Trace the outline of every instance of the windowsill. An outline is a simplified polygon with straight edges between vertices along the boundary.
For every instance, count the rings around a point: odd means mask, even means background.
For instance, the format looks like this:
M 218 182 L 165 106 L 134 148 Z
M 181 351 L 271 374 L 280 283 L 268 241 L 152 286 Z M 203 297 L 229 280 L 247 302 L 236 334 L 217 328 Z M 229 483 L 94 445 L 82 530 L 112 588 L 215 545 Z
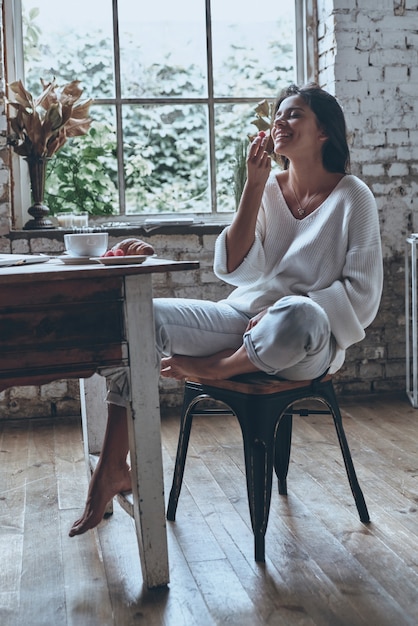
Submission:
M 218 217 L 218 221 L 208 222 L 198 222 L 188 225 L 180 225 L 164 224 L 157 226 L 148 227 L 143 224 L 119 224 L 106 227 L 105 223 L 92 227 L 95 229 L 102 229 L 107 231 L 110 236 L 116 237 L 132 235 L 147 237 L 151 237 L 156 234 L 161 235 L 188 235 L 217 234 L 230 224 L 230 219 L 226 219 L 222 222 Z M 6 236 L 12 241 L 23 239 L 29 240 L 38 238 L 51 239 L 63 239 L 64 234 L 73 232 L 73 229 L 55 228 L 50 229 L 30 230 L 13 230 Z
M 138 234 L 150 236 L 154 233 L 163 234 L 207 234 L 219 232 L 232 222 L 235 212 L 226 212 L 214 214 L 210 213 L 202 214 L 172 214 L 174 213 L 116 216 L 90 216 L 89 221 L 89 228 L 107 231 L 110 235 L 117 236 L 128 234 Z M 26 230 L 22 228 L 17 228 L 10 231 L 10 239 L 14 240 L 25 235 L 26 239 L 42 237 L 55 239 L 66 233 L 73 232 L 73 228 L 65 228 L 57 226 L 56 228 L 35 230 Z M 186 223 L 190 219 L 194 220 L 192 224 Z M 52 222 L 56 221 L 54 217 L 50 216 Z M 27 214 L 24 224 L 30 216 Z

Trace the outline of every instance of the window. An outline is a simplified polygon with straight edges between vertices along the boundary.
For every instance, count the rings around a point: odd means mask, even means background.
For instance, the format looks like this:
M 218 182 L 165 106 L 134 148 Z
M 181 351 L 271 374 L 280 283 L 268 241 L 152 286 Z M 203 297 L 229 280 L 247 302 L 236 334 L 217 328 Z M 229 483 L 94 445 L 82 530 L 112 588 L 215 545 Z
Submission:
M 90 111 L 94 121 L 88 135 L 67 142 L 49 164 L 46 200 L 52 214 L 69 208 L 88 210 L 90 214 L 119 216 L 127 221 L 132 216 L 162 213 L 211 216 L 235 211 L 234 181 L 240 162 L 239 156 L 248 144 L 247 135 L 257 131 L 252 122 L 255 105 L 263 99 L 273 102 L 281 86 L 305 78 L 302 65 L 306 66 L 306 3 L 301 0 L 265 0 L 259 5 L 252 0 L 161 0 L 152 3 L 141 0 L 72 0 L 66 11 L 57 10 L 55 0 L 5 0 L 7 63 L 7 82 L 22 78 L 29 92 L 40 93 L 40 77 L 49 82 L 55 76 L 59 85 L 78 78 L 86 96 L 95 99 Z M 19 185 L 15 184 L 15 206 L 30 206 L 23 202 L 25 184 L 19 202 Z M 13 172 L 15 183 L 25 174 L 16 158 Z

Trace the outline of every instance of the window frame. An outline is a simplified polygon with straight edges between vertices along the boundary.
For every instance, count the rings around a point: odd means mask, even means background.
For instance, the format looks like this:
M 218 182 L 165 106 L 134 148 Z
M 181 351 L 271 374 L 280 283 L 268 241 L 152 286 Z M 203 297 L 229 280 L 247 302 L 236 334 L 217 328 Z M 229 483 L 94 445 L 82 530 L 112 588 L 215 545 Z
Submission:
M 209 137 L 211 192 L 211 212 L 197 214 L 200 220 L 207 222 L 230 220 L 233 214 L 225 212 L 217 213 L 214 122 L 215 104 L 233 102 L 251 102 L 251 99 L 215 98 L 210 88 L 207 98 L 192 99 L 170 98 L 139 99 L 135 98 L 124 99 L 121 95 L 120 73 L 118 48 L 116 44 L 114 58 L 115 80 L 115 98 L 97 99 L 96 103 L 100 105 L 111 105 L 115 107 L 117 132 L 119 137 L 123 136 L 122 121 L 122 109 L 124 104 L 149 104 L 156 103 L 161 104 L 202 102 L 208 106 L 209 116 Z M 298 83 L 304 83 L 310 80 L 316 80 L 316 0 L 293 0 L 295 4 L 295 23 L 296 35 L 295 58 L 296 79 Z M 23 53 L 22 4 L 21 0 L 3 0 L 4 35 L 6 84 L 24 76 Z M 11 151 L 11 162 L 12 219 L 13 229 L 21 229 L 27 218 L 26 211 L 31 201 L 29 174 L 20 157 Z M 121 214 L 97 218 L 93 215 L 93 220 L 98 221 L 140 222 L 147 218 L 146 214 L 126 215 L 125 194 L 125 183 L 123 177 L 123 142 L 117 141 L 119 204 Z M 113 42 L 118 41 L 117 0 L 112 0 L 113 16 Z M 208 49 L 208 85 L 212 85 L 211 49 Z M 210 4 L 206 1 L 206 18 L 210 29 Z M 172 215 L 181 217 L 180 212 Z M 259 100 L 255 97 L 254 104 Z M 208 40 L 210 46 L 211 36 Z

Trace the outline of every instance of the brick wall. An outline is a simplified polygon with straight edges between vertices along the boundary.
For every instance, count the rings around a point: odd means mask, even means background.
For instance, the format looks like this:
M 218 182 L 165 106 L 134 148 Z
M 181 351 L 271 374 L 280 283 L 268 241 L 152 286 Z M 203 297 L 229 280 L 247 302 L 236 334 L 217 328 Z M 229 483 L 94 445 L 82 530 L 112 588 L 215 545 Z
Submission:
M 417 127 L 418 93 L 418 4 L 416 0 L 318 0 L 318 60 L 319 80 L 338 97 L 343 106 L 349 131 L 353 172 L 367 183 L 376 197 L 379 209 L 385 268 L 385 285 L 380 311 L 364 342 L 350 349 L 340 377 L 342 391 L 369 391 L 374 392 L 405 388 L 404 252 L 406 235 L 418 230 L 417 211 L 418 132 Z
M 337 96 L 344 108 L 349 132 L 352 158 L 352 171 L 368 184 L 377 198 L 381 222 L 385 269 L 385 285 L 380 311 L 363 342 L 349 349 L 346 361 L 337 378 L 337 386 L 340 393 L 372 393 L 390 390 L 403 390 L 405 385 L 404 244 L 406 234 L 418 231 L 417 212 L 418 131 L 417 127 L 418 89 L 418 0 L 318 0 L 318 75 L 320 84 Z M 181 273 L 169 277 L 157 276 L 155 284 L 156 294 L 216 299 L 226 295 L 228 288 L 215 279 L 211 267 L 216 228 L 202 229 L 188 233 L 153 233 L 148 237 L 160 254 L 173 258 L 200 259 L 201 271 Z M 77 384 L 73 381 L 60 381 L 40 388 L 19 388 L 0 393 L 0 416 L 51 415 L 67 415 L 79 410 Z M 9 234 L 10 222 L 8 192 L 8 174 L 4 135 L 5 124 L 4 115 L 0 115 L 0 251 L 62 251 L 62 242 L 57 234 L 30 241 L 26 233 Z M 178 405 L 181 395 L 177 382 L 164 380 L 161 389 L 162 406 Z

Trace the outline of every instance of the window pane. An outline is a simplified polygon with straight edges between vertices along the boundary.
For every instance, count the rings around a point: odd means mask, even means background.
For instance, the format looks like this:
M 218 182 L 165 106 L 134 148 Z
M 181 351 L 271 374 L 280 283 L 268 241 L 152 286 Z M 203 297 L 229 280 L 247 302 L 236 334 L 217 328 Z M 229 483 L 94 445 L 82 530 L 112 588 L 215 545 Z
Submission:
M 161 97 L 166 95 L 186 97 L 206 95 L 206 41 L 205 8 L 204 0 L 158 0 L 158 2 L 147 2 L 144 9 L 144 3 L 130 0 L 119 0 L 119 21 L 122 93 L 122 97 Z
M 97 98 L 114 97 L 113 44 L 112 10 L 111 1 L 95 0 L 72 0 L 63 11 L 54 0 L 22 0 L 23 20 L 23 31 L 25 51 L 25 82 L 29 90 L 39 93 L 41 77 L 48 82 L 55 77 L 59 86 L 75 79 L 80 80 L 85 96 Z
M 252 109 L 251 105 L 233 104 L 215 106 L 215 143 L 216 165 L 217 197 L 218 211 L 234 211 L 236 207 L 235 196 L 235 178 L 239 165 L 238 152 L 245 154 L 249 143 L 247 133 L 254 131 L 248 126 L 251 119 Z
M 123 119 L 125 172 L 127 213 L 192 212 L 204 212 L 210 211 L 208 180 L 207 122 L 206 107 L 201 105 L 179 105 L 155 106 L 125 106 Z
M 275 0 L 264 0 L 259 4 L 251 0 L 244 0 L 225 2 L 225 0 L 212 0 L 212 24 L 214 79 L 214 97 L 246 97 L 276 94 L 279 88 L 278 83 L 284 84 L 294 81 L 294 3 Z

